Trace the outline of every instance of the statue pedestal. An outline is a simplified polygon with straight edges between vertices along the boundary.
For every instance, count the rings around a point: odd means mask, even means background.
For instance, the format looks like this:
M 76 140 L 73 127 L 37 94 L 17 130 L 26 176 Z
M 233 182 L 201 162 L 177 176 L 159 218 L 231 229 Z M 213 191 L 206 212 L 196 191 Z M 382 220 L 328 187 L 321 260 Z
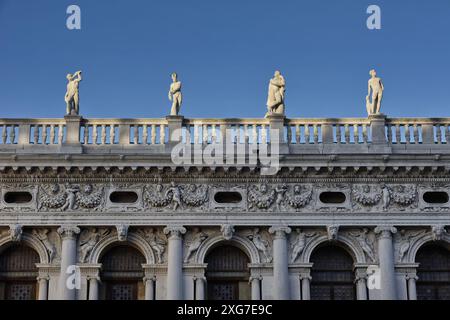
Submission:
M 284 138 L 285 126 L 284 128 L 285 120 L 285 115 L 283 114 L 272 114 L 267 116 L 268 121 L 269 119 L 270 129 L 270 142 L 271 144 L 277 141 L 279 145 L 279 153 L 283 154 L 284 153 L 288 153 L 289 149 L 287 141 L 286 142 Z
M 66 122 L 66 135 L 65 142 L 62 143 L 62 152 L 69 153 L 82 153 L 82 146 L 80 140 L 80 129 L 81 125 L 82 117 L 78 115 L 66 115 L 64 118 Z
M 168 144 L 170 148 L 174 145 L 181 142 L 182 140 L 182 127 L 184 119 L 184 117 L 179 115 L 175 116 L 169 115 L 170 116 L 166 116 L 166 118 L 168 125 L 169 137 Z

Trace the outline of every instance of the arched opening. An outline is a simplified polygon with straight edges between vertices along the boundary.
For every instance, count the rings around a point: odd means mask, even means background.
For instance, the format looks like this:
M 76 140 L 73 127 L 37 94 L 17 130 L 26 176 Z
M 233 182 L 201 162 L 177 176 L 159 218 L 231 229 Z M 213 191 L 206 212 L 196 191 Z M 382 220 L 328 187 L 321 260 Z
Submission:
M 102 264 L 102 270 L 100 275 L 102 282 L 100 294 L 100 298 L 108 300 L 143 300 L 145 295 L 143 281 L 144 274 L 142 264 L 145 264 L 146 260 L 142 253 L 133 247 L 126 245 L 119 245 L 111 248 L 104 254 L 100 260 Z
M 13 245 L 5 249 L 0 255 L 0 299 L 7 300 L 35 300 L 37 297 L 37 292 L 36 288 L 37 284 L 38 269 L 36 265 L 40 260 L 38 253 L 33 249 L 27 246 L 19 244 L 20 245 Z
M 249 281 L 249 270 L 248 265 L 250 261 L 248 257 L 243 251 L 236 247 L 231 245 L 223 245 L 213 249 L 206 257 L 207 268 L 206 272 L 208 300 L 237 300 L 250 299 L 251 295 Z
M 315 249 L 311 255 L 310 260 L 313 264 L 311 272 L 311 300 L 356 300 L 356 292 L 354 282 L 355 276 L 353 270 L 353 266 L 354 262 L 352 257 L 341 247 L 333 245 L 326 245 Z
M 416 255 L 416 261 L 419 265 L 417 272 L 418 279 L 416 284 L 417 288 L 417 298 L 420 300 L 450 300 L 450 250 L 440 245 L 432 244 L 430 245 L 426 245 L 419 249 Z

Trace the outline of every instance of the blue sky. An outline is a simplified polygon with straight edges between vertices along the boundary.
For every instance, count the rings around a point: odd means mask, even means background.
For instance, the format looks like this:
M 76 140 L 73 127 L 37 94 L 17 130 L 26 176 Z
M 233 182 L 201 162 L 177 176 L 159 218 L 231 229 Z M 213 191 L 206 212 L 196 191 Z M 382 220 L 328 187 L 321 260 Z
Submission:
M 450 96 L 450 0 L 370 0 L 188 0 L 94 0 L 27 0 L 0 0 L 0 117 L 63 117 L 65 109 L 64 97 L 67 73 L 82 69 L 84 78 L 80 86 L 81 114 L 85 117 L 163 117 L 169 113 L 170 105 L 167 96 L 171 72 L 177 71 L 183 84 L 184 101 L 181 113 L 187 117 L 260 117 L 264 116 L 268 81 L 275 69 L 280 69 L 286 80 L 286 111 L 288 117 L 365 117 L 365 99 L 369 69 L 376 68 L 385 85 L 382 111 L 390 116 L 449 116 Z M 71 4 L 80 5 L 82 12 L 82 30 L 72 32 L 66 28 L 66 7 Z M 382 12 L 382 30 L 368 30 L 366 26 L 367 8 L 371 4 L 380 5 Z

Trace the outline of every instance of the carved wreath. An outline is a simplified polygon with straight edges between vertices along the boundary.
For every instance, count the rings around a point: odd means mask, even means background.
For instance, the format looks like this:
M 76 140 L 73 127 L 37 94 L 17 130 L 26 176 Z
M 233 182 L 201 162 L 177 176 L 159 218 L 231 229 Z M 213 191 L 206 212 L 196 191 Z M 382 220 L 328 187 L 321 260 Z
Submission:
M 59 186 L 56 185 L 52 186 L 47 186 L 49 185 L 41 187 L 40 203 L 39 209 L 43 207 L 45 207 L 51 209 L 56 209 L 60 208 L 64 205 L 66 201 L 67 195 L 65 192 L 59 192 Z M 53 193 L 54 194 L 49 194 L 49 193 Z M 49 189 L 54 189 L 52 190 Z
M 274 189 L 264 192 L 257 190 L 255 186 L 254 186 L 250 188 L 249 187 L 248 199 L 250 203 L 250 208 L 254 206 L 260 209 L 268 209 L 273 203 L 275 199 L 276 192 Z
M 208 195 L 208 186 L 202 185 L 204 186 L 189 185 L 181 188 L 182 192 L 181 193 L 181 198 L 184 203 L 190 206 L 194 207 L 198 207 L 202 205 L 208 201 L 209 200 Z
M 302 189 L 306 191 L 298 193 L 294 192 L 286 195 L 287 203 L 292 207 L 296 209 L 303 207 L 308 204 L 311 199 L 312 195 L 312 187 L 310 186 L 306 186 L 308 187 L 302 187 Z
M 160 191 L 157 190 L 153 187 L 147 186 L 144 190 L 143 198 L 145 202 L 149 205 L 153 207 L 164 207 L 168 205 L 171 201 L 173 196 L 173 192 L 168 192 L 166 195 L 162 190 Z
M 376 204 L 380 201 L 382 197 L 382 193 L 380 189 L 376 189 L 376 188 L 372 186 L 372 187 L 365 185 L 364 186 L 360 185 L 354 185 L 353 188 L 352 192 L 353 194 L 353 198 L 359 203 L 366 206 L 371 206 Z
M 93 192 L 90 190 L 84 191 L 86 192 L 81 192 L 77 193 L 76 199 L 77 203 L 81 208 L 90 209 L 96 208 L 101 205 L 104 198 L 103 195 L 103 188 L 99 188 L 99 190 L 95 192 Z
M 417 195 L 416 188 L 413 184 L 408 186 L 396 186 L 392 187 L 391 192 L 391 196 L 394 203 L 405 206 L 409 205 L 415 202 Z

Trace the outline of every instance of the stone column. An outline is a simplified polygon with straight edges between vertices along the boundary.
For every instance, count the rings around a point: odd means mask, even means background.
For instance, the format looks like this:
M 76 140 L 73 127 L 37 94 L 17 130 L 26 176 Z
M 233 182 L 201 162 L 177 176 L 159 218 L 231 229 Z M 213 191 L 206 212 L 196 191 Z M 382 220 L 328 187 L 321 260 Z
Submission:
M 61 237 L 62 241 L 61 259 L 60 266 L 59 295 L 59 299 L 64 300 L 76 300 L 76 288 L 72 289 L 67 286 L 67 279 L 74 274 L 67 273 L 67 271 L 70 266 L 76 266 L 77 262 L 77 250 L 76 246 L 77 242 L 77 236 L 80 232 L 79 228 L 73 225 L 63 225 L 57 230 Z
M 416 282 L 418 278 L 416 275 L 417 274 L 407 274 L 406 279 L 407 279 L 408 291 L 408 299 L 411 300 L 417 300 L 417 293 L 416 286 Z
M 302 286 L 302 300 L 309 300 L 311 299 L 310 294 L 310 285 L 311 277 L 308 273 L 308 275 L 301 275 L 300 278 Z
M 145 295 L 145 300 L 155 300 L 155 295 L 154 284 L 156 280 L 156 278 L 154 277 L 144 277 Z
M 168 259 L 167 282 L 167 300 L 182 300 L 183 298 L 183 236 L 186 232 L 185 228 L 181 226 L 168 226 L 164 228 L 164 232 L 168 237 Z
M 366 300 L 368 299 L 367 290 L 367 271 L 361 268 L 357 268 L 355 274 L 355 281 L 357 293 L 357 300 Z
M 99 298 L 99 284 L 100 278 L 97 276 L 90 276 L 89 278 L 88 276 L 89 286 L 89 295 L 88 299 L 91 300 L 98 300 Z
M 288 253 L 287 240 L 286 235 L 292 231 L 289 227 L 281 226 L 274 226 L 269 229 L 269 232 L 275 234 L 273 241 L 273 270 L 274 278 L 275 294 L 274 298 L 278 300 L 289 300 L 290 298 L 289 276 L 288 265 Z
M 379 235 L 378 238 L 378 249 L 380 269 L 380 274 L 381 298 L 387 300 L 397 300 L 396 282 L 395 271 L 394 254 L 393 247 L 392 234 L 396 232 L 396 228 L 392 226 L 379 226 L 375 228 L 375 233 Z
M 200 277 L 196 278 L 196 300 L 205 300 L 206 295 L 205 290 L 206 278 L 204 277 Z
M 38 300 L 48 300 L 48 287 L 49 277 L 47 276 L 38 276 L 37 280 L 38 280 L 39 285 Z
M 262 278 L 260 276 L 258 277 L 252 277 L 254 276 L 250 277 L 249 281 L 251 284 L 251 299 L 254 300 L 260 300 L 262 299 L 261 294 L 261 282 Z

